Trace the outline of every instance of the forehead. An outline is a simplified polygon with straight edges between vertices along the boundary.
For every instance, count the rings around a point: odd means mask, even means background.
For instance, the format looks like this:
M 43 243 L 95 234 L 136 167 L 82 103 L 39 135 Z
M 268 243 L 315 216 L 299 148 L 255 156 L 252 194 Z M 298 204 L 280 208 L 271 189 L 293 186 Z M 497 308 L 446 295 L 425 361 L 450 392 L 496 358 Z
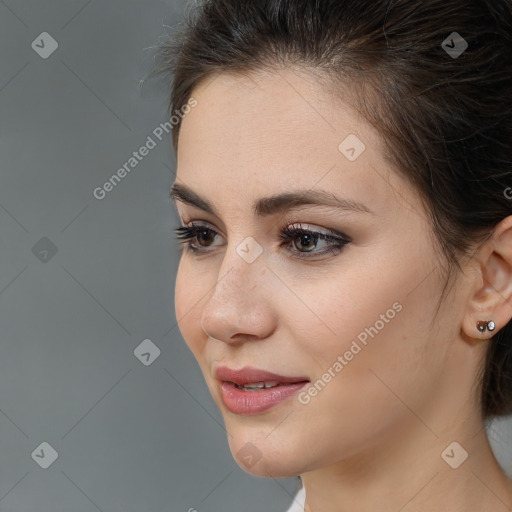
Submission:
M 372 210 L 384 209 L 388 202 L 389 186 L 404 187 L 401 182 L 384 159 L 381 152 L 382 142 L 378 134 L 349 104 L 326 93 L 320 84 L 309 74 L 288 69 L 271 72 L 263 71 L 244 76 L 224 73 L 213 76 L 194 89 L 192 94 L 198 105 L 183 118 L 178 147 L 178 177 L 203 195 L 209 195 L 212 190 L 221 192 L 222 186 L 229 187 L 224 190 L 227 199 L 235 193 L 242 200 L 252 202 L 253 197 L 297 189 L 324 189 L 361 201 L 372 200 Z

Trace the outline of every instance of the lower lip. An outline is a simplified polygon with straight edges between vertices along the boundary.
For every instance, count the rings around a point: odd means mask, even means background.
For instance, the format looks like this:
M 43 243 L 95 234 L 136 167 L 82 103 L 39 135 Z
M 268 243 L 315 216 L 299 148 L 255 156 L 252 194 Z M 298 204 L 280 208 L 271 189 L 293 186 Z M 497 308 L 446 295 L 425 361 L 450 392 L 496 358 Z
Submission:
M 261 413 L 271 408 L 294 395 L 309 382 L 303 382 L 280 385 L 272 388 L 251 391 L 247 391 L 236 388 L 232 383 L 226 382 L 222 382 L 221 389 L 222 396 L 225 406 L 232 412 L 237 414 L 250 415 Z

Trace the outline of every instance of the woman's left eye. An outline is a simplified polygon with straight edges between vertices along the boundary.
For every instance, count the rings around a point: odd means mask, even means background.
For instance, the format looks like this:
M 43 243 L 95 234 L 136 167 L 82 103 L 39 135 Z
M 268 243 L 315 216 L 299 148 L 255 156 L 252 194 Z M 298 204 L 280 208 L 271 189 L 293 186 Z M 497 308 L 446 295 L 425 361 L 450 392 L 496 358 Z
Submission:
M 289 226 L 282 230 L 279 236 L 281 242 L 281 246 L 288 246 L 292 244 L 296 247 L 301 247 L 307 250 L 287 249 L 291 252 L 300 255 L 297 257 L 305 259 L 310 257 L 301 255 L 311 253 L 321 256 L 340 252 L 344 246 L 351 242 L 350 238 L 342 233 L 336 232 L 321 232 L 309 230 L 302 227 Z M 208 252 L 201 244 L 210 242 L 218 233 L 212 229 L 204 225 L 197 224 L 189 226 L 180 226 L 175 229 L 177 237 L 186 248 L 197 254 Z M 317 246 L 319 240 L 326 242 L 327 248 L 321 251 L 313 251 Z M 192 243 L 193 239 L 200 243 L 199 247 Z M 298 240 L 299 244 L 294 243 Z

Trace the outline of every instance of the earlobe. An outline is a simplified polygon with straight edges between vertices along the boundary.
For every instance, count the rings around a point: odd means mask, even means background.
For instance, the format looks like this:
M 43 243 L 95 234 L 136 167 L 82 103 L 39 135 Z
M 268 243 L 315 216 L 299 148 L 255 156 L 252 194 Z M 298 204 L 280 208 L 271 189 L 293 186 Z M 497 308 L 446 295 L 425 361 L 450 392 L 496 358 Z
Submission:
M 481 246 L 475 258 L 479 264 L 479 269 L 475 274 L 475 287 L 472 295 L 469 299 L 468 308 L 463 321 L 463 330 L 468 337 L 485 340 L 491 338 L 512 319 L 512 216 L 509 216 L 499 223 L 493 231 L 493 235 Z

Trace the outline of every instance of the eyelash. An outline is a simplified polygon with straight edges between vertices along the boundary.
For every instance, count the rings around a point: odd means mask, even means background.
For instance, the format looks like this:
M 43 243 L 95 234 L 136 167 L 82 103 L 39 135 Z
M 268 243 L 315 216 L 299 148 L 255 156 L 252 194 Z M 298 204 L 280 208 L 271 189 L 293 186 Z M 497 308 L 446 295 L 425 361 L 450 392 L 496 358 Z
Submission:
M 332 243 L 331 247 L 321 252 L 305 251 L 303 252 L 291 249 L 287 249 L 291 252 L 299 254 L 313 254 L 322 256 L 330 254 L 339 253 L 345 246 L 351 242 L 351 239 L 342 233 L 336 234 L 331 234 L 294 227 L 289 226 L 281 231 L 279 238 L 282 247 L 298 237 L 304 235 L 310 235 L 318 244 L 318 239 Z M 175 229 L 176 237 L 185 248 L 196 254 L 208 252 L 207 250 L 198 248 L 192 245 L 192 241 L 202 232 L 206 232 L 209 234 L 219 234 L 212 229 L 204 225 L 197 224 L 190 226 L 180 226 Z M 296 256 L 301 259 L 311 259 L 311 256 Z

